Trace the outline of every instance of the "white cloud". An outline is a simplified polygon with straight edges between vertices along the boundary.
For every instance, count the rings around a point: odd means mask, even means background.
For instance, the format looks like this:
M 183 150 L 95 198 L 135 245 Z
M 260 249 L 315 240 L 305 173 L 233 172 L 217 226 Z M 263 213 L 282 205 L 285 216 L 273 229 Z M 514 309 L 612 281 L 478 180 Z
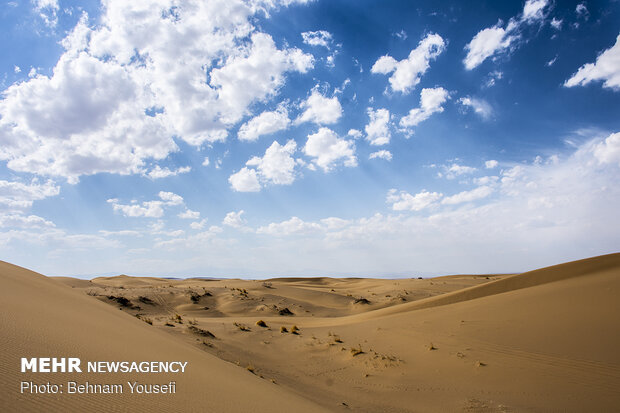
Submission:
M 251 141 L 255 141 L 261 136 L 271 134 L 281 130 L 285 130 L 288 126 L 290 122 L 287 109 L 284 105 L 280 105 L 276 111 L 266 111 L 253 118 L 241 126 L 238 133 L 238 137 L 240 140 Z
M 508 31 L 498 25 L 484 29 L 477 33 L 470 42 L 464 47 L 467 51 L 467 55 L 463 61 L 466 69 L 471 70 L 478 66 L 485 60 L 490 57 L 500 53 L 506 51 L 517 38 L 509 34 Z
M 322 230 L 321 225 L 316 223 L 307 223 L 297 217 L 292 217 L 291 219 L 278 223 L 271 223 L 268 225 L 257 228 L 256 232 L 259 234 L 266 234 L 276 236 L 288 236 L 293 234 L 297 234 L 295 235 L 314 233 Z
M 398 192 L 396 189 L 390 189 L 387 195 L 386 202 L 391 205 L 391 208 L 396 211 L 420 211 L 433 205 L 444 196 L 443 194 L 435 192 L 429 192 L 425 190 L 414 195 L 412 195 L 405 191 Z
M 405 128 L 410 128 L 416 126 L 423 121 L 429 118 L 433 113 L 441 113 L 444 109 L 442 106 L 449 97 L 448 91 L 440 87 L 435 88 L 425 88 L 421 90 L 420 104 L 420 108 L 415 108 L 410 110 L 407 116 L 401 118 L 400 125 Z
M 256 171 L 256 170 L 243 167 L 243 168 L 229 177 L 229 182 L 234 190 L 240 192 L 256 192 L 260 191 L 261 187 Z
M 168 192 L 160 191 L 158 195 L 164 202 L 170 205 L 182 205 L 183 203 L 183 199 L 181 196 L 171 192 Z
M 0 204 L 12 209 L 19 209 L 28 208 L 32 206 L 33 201 L 40 200 L 60 194 L 60 187 L 56 186 L 54 182 L 50 180 L 42 183 L 36 179 L 32 179 L 29 184 L 17 181 L 12 181 L 0 180 Z
M 549 5 L 549 0 L 526 0 L 523 10 L 519 17 L 514 17 L 509 20 L 504 29 L 501 19 L 495 26 L 479 31 L 465 47 L 467 54 L 463 62 L 467 70 L 471 70 L 483 63 L 487 58 L 494 57 L 502 53 L 508 52 L 517 47 L 515 44 L 521 37 L 520 31 L 524 25 L 530 25 L 544 20 L 546 16 L 544 9 Z
M 546 62 L 546 66 L 549 67 L 553 65 L 557 60 L 558 56 L 556 55 L 555 57 L 550 60 Z
M 576 6 L 575 11 L 578 17 L 585 16 L 587 19 L 587 17 L 589 14 L 589 12 L 585 3 L 584 1 Z
M 337 97 L 328 98 L 324 96 L 315 88 L 311 91 L 311 95 L 301 104 L 301 108 L 305 110 L 296 121 L 296 123 L 309 122 L 313 122 L 317 124 L 332 124 L 337 122 L 342 115 L 342 107 Z
M 481 199 L 485 198 L 492 194 L 494 190 L 491 186 L 480 186 L 472 190 L 464 191 L 448 197 L 446 197 L 442 200 L 442 204 L 446 204 L 451 205 L 463 203 Z
M 222 224 L 228 226 L 235 228 L 242 228 L 247 222 L 241 217 L 244 213 L 244 209 L 236 212 L 232 211 L 226 214 L 225 218 L 223 219 Z
M 190 228 L 195 230 L 199 230 L 204 228 L 207 222 L 207 218 L 205 218 L 200 221 L 191 222 L 190 224 Z
M 620 131 L 609 135 L 606 139 L 594 145 L 593 153 L 596 159 L 602 164 L 612 164 L 616 163 L 620 167 Z
M 208 166 L 210 165 L 210 161 L 208 157 L 205 157 L 204 161 L 202 163 L 203 166 Z
M 380 109 L 374 110 L 368 107 L 367 112 L 370 118 L 369 123 L 365 126 L 366 138 L 370 143 L 370 145 L 374 145 L 378 146 L 387 144 L 390 142 L 391 134 L 389 129 L 390 113 L 388 109 Z
M 531 23 L 540 20 L 544 19 L 544 9 L 548 4 L 548 0 L 527 0 L 524 6 L 522 16 L 522 20 Z
M 350 129 L 347 134 L 349 136 L 355 139 L 358 139 L 362 137 L 362 132 L 356 129 Z
M 398 61 L 389 55 L 383 56 L 377 60 L 371 69 L 371 73 L 387 74 L 392 73 L 389 80 L 392 90 L 398 92 L 407 93 L 420 82 L 420 78 L 427 70 L 430 66 L 430 61 L 434 60 L 442 53 L 445 48 L 445 43 L 441 36 L 437 34 L 428 34 L 425 38 L 420 41 L 417 47 L 410 52 L 408 58 Z
M 332 41 L 332 34 L 323 30 L 318 31 L 310 31 L 301 33 L 304 43 L 313 46 L 321 46 L 330 49 L 330 45 Z
M 342 161 L 344 166 L 351 167 L 357 166 L 357 159 L 355 155 L 355 144 L 353 141 L 340 138 L 335 132 L 328 128 L 322 127 L 318 132 L 308 135 L 308 139 L 304 147 L 304 153 L 313 158 L 313 162 L 325 172 L 330 171 L 334 166 Z
M 162 217 L 164 213 L 162 201 L 146 201 L 141 204 L 133 203 L 135 204 L 119 204 L 117 199 L 108 199 L 107 202 L 112 204 L 114 211 L 119 211 L 128 217 L 143 217 L 158 218 Z
M 489 87 L 491 87 L 495 85 L 497 80 L 501 80 L 503 77 L 503 72 L 495 70 L 497 71 L 494 71 L 490 72 L 484 86 Z
M 0 228 L 18 228 L 22 229 L 27 228 L 54 228 L 56 224 L 39 216 L 33 215 L 24 215 L 20 213 L 16 213 L 4 214 L 0 213 Z
M 55 27 L 58 22 L 57 11 L 58 13 L 59 7 L 58 0 L 31 0 L 34 9 L 44 21 L 47 26 L 51 27 Z
M 562 19 L 556 19 L 555 17 L 551 20 L 550 25 L 556 30 L 561 30 L 561 28 L 563 21 Z
M 189 209 L 187 209 L 183 212 L 178 214 L 178 217 L 183 219 L 187 219 L 196 220 L 200 218 L 200 212 L 196 211 L 193 211 Z
M 491 105 L 483 99 L 471 97 L 464 97 L 460 98 L 458 102 L 465 107 L 468 107 L 474 110 L 475 113 L 484 119 L 488 119 L 492 116 L 493 112 Z
M 589 63 L 584 65 L 569 79 L 564 84 L 565 87 L 583 86 L 588 84 L 593 81 L 604 81 L 603 87 L 615 90 L 620 90 L 620 35 L 618 35 L 615 44 L 598 56 L 595 63 Z
M 183 199 L 180 195 L 170 192 L 161 191 L 157 194 L 161 200 L 145 201 L 140 204 L 133 200 L 131 204 L 120 204 L 118 199 L 109 199 L 106 201 L 112 205 L 114 211 L 119 211 L 128 217 L 138 217 L 161 218 L 164 214 L 164 207 L 183 205 Z
M 381 150 L 374 152 L 369 155 L 369 159 L 383 159 L 389 161 L 393 160 L 392 159 L 392 154 L 390 151 L 386 150 Z
M 16 74 L 21 72 L 21 68 L 19 66 L 15 65 L 14 66 L 14 73 L 16 73 Z
M 458 176 L 470 174 L 474 173 L 477 169 L 473 167 L 462 165 L 455 163 L 448 166 L 443 166 L 442 168 L 447 179 L 454 179 Z M 444 176 L 441 173 L 440 176 Z
M 277 95 L 289 72 L 306 73 L 313 65 L 313 57 L 295 48 L 277 48 L 272 38 L 254 27 L 252 15 L 281 6 L 271 2 L 259 3 L 234 0 L 223 2 L 206 2 L 195 0 L 148 2 L 109 0 L 104 5 L 97 25 L 91 24 L 86 14 L 61 43 L 65 49 L 49 76 L 34 73 L 31 79 L 13 84 L 6 90 L 0 103 L 0 160 L 6 160 L 9 168 L 17 171 L 66 177 L 74 184 L 80 176 L 104 172 L 123 174 L 143 173 L 145 162 L 161 160 L 178 149 L 172 136 L 194 145 L 226 139 L 229 129 L 246 115 L 251 104 L 268 100 Z M 95 89 L 97 93 L 83 94 Z
M 294 169 L 296 163 L 292 156 L 296 152 L 297 146 L 294 140 L 289 140 L 284 146 L 275 141 L 272 144 L 265 152 L 264 157 L 254 157 L 245 164 L 248 166 L 256 166 L 260 180 L 265 184 L 288 185 L 292 184 L 295 179 Z
M 175 170 L 172 170 L 166 167 L 162 168 L 157 164 L 153 169 L 146 174 L 149 178 L 154 179 L 158 179 L 165 178 L 171 176 L 175 176 L 180 174 L 187 173 L 191 171 L 191 167 L 189 166 L 184 167 L 180 167 Z
M 289 140 L 285 145 L 281 145 L 275 140 L 266 151 L 263 157 L 259 157 L 255 156 L 246 162 L 246 166 L 236 173 L 229 177 L 229 181 L 235 191 L 248 192 L 255 192 L 260 191 L 261 187 L 269 184 L 282 185 L 289 185 L 293 183 L 295 179 L 295 167 L 297 163 L 292 155 L 296 152 L 297 146 L 295 140 Z M 247 167 L 254 167 L 257 169 L 251 169 Z
M 497 160 L 487 160 L 485 163 L 485 168 L 488 169 L 492 169 L 497 168 L 497 167 L 499 164 Z
M 223 119 L 228 123 L 235 123 L 252 102 L 273 96 L 284 83 L 284 72 L 289 71 L 296 71 L 304 73 L 313 67 L 313 59 L 311 55 L 304 54 L 298 49 L 281 50 L 277 49 L 271 36 L 263 33 L 256 33 L 251 36 L 252 46 L 241 54 L 228 59 L 224 67 L 212 69 L 210 83 L 217 92 L 218 98 L 224 101 L 226 111 Z

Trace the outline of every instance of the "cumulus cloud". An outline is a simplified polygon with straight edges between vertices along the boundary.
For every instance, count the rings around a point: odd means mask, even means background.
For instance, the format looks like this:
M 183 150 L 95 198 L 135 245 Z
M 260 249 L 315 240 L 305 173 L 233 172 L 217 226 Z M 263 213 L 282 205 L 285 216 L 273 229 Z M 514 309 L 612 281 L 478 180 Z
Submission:
M 322 226 L 317 223 L 309 223 L 304 221 L 297 217 L 292 217 L 291 219 L 277 223 L 271 223 L 268 225 L 257 228 L 256 232 L 259 234 L 266 234 L 276 236 L 286 236 L 294 234 L 299 235 L 313 233 L 322 230 Z
M 59 8 L 58 0 L 31 0 L 33 7 L 34 11 L 38 13 L 48 27 L 54 27 L 58 24 L 58 19 L 57 15 Z
M 390 113 L 388 109 L 380 109 L 374 110 L 368 107 L 367 112 L 370 118 L 369 123 L 365 126 L 366 138 L 371 145 L 379 146 L 388 144 L 390 142 L 391 134 L 389 129 Z
M 499 25 L 484 29 L 477 33 L 469 43 L 465 47 L 467 54 L 463 62 L 467 70 L 471 70 L 480 65 L 485 60 L 490 57 L 500 53 L 506 51 L 517 38 L 517 36 L 510 35 L 509 32 Z
M 246 162 L 246 166 L 236 173 L 230 176 L 229 181 L 234 190 L 241 192 L 255 192 L 260 191 L 261 187 L 269 184 L 282 185 L 289 185 L 293 183 L 295 179 L 295 167 L 297 163 L 292 155 L 296 152 L 297 146 L 295 140 L 289 140 L 285 145 L 281 145 L 275 140 L 266 151 L 263 157 L 253 157 Z M 256 169 L 251 169 L 247 167 L 253 167 Z
M 164 208 L 170 206 L 176 206 L 184 204 L 183 199 L 180 195 L 170 192 L 160 191 L 158 195 L 160 200 L 145 201 L 140 204 L 136 200 L 129 204 L 121 204 L 118 199 L 114 198 L 106 201 L 112 205 L 114 211 L 118 211 L 127 217 L 138 217 L 161 218 L 164 214 Z
M 620 90 L 620 35 L 618 35 L 614 45 L 600 54 L 594 63 L 588 63 L 584 65 L 570 78 L 564 84 L 565 87 L 583 86 L 588 84 L 593 81 L 604 81 L 602 86 L 616 91 Z
M 545 17 L 545 9 L 549 4 L 548 0 L 526 0 L 521 16 L 511 18 L 506 26 L 502 28 L 503 24 L 500 20 L 495 26 L 479 31 L 465 47 L 467 54 L 463 62 L 467 70 L 471 70 L 483 63 L 487 58 L 494 57 L 512 50 L 516 47 L 516 43 L 521 36 L 520 32 L 524 26 L 529 25 L 543 21 Z
M 60 193 L 60 187 L 56 185 L 53 181 L 49 180 L 42 182 L 36 179 L 32 179 L 29 183 L 14 181 L 0 180 L 0 206 L 8 207 L 10 209 L 22 209 L 31 207 L 34 201 L 56 196 Z
M 401 118 L 400 122 L 400 126 L 406 128 L 412 128 L 428 118 L 435 113 L 441 113 L 444 109 L 442 105 L 449 99 L 449 95 L 448 91 L 441 87 L 435 88 L 426 88 L 422 89 L 420 99 L 420 107 L 418 108 L 411 109 L 407 115 Z
M 420 211 L 433 205 L 443 197 L 443 194 L 436 192 L 431 192 L 424 190 L 414 195 L 412 195 L 405 191 L 398 192 L 396 189 L 390 189 L 387 196 L 386 203 L 391 204 L 391 208 L 396 211 Z
M 229 182 L 234 190 L 240 192 L 257 192 L 261 190 L 261 187 L 256 170 L 243 167 L 243 168 L 229 177 Z
M 329 128 L 321 127 L 318 132 L 309 135 L 303 150 L 306 155 L 313 158 L 313 163 L 327 172 L 333 169 L 337 164 L 341 163 L 348 167 L 353 167 L 357 166 L 357 159 L 355 155 L 355 142 L 341 138 Z
M 441 165 L 441 171 L 437 173 L 439 177 L 445 177 L 450 180 L 462 175 L 468 175 L 473 173 L 478 170 L 474 167 L 472 167 L 455 163 L 448 165 Z
M 392 90 L 398 92 L 407 93 L 420 82 L 420 80 L 430 66 L 430 62 L 438 57 L 445 50 L 445 43 L 442 37 L 437 34 L 428 34 L 425 38 L 421 40 L 416 48 L 412 50 L 407 58 L 399 61 L 388 55 L 380 57 L 374 64 L 371 69 L 371 73 L 382 74 L 392 74 L 389 79 Z
M 311 94 L 301 105 L 301 107 L 304 111 L 296 121 L 296 123 L 311 122 L 318 124 L 332 124 L 337 122 L 342 115 L 342 107 L 337 97 L 328 98 L 320 93 L 317 88 L 313 88 Z
M 374 152 L 369 155 L 369 159 L 383 159 L 389 161 L 393 160 L 392 159 L 392 154 L 390 151 L 386 150 L 381 150 Z
M 454 195 L 444 198 L 440 203 L 451 205 L 474 201 L 485 198 L 492 194 L 494 190 L 491 186 L 480 186 L 472 190 L 467 191 L 463 191 Z
M 295 140 L 289 140 L 284 146 L 275 141 L 272 144 L 265 152 L 264 157 L 254 157 L 247 162 L 247 166 L 256 166 L 259 176 L 263 182 L 271 184 L 284 185 L 289 185 L 294 182 L 295 178 L 294 171 L 295 165 L 295 161 L 292 156 L 295 152 L 297 148 Z
M 332 42 L 332 34 L 328 32 L 323 30 L 317 31 L 310 31 L 301 33 L 304 43 L 313 46 L 321 46 L 330 49 L 330 45 Z
M 493 112 L 491 105 L 483 99 L 471 97 L 464 97 L 460 98 L 458 102 L 463 106 L 467 108 L 471 108 L 475 113 L 484 119 L 488 119 L 492 116 Z
M 593 153 L 596 159 L 602 164 L 618 164 L 620 167 L 620 131 L 615 133 L 611 134 L 606 138 L 600 142 L 596 143 L 593 147 Z
M 240 140 L 249 141 L 255 141 L 261 136 L 271 134 L 287 128 L 290 122 L 288 115 L 288 111 L 284 105 L 280 105 L 275 111 L 266 111 L 248 121 L 241 126 L 237 135 Z
M 200 221 L 191 222 L 190 224 L 190 228 L 195 230 L 199 230 L 204 228 L 206 226 L 207 220 L 206 218 L 205 218 Z
M 6 214 L 0 213 L 0 228 L 18 228 L 22 229 L 29 228 L 54 228 L 56 224 L 39 216 L 33 215 L 26 215 L 19 213 L 14 213 Z
M 222 222 L 223 225 L 229 226 L 235 228 L 242 228 L 247 222 L 241 217 L 244 213 L 244 209 L 236 212 L 234 211 L 227 213 Z
M 289 72 L 306 73 L 313 65 L 313 57 L 295 48 L 277 48 L 271 36 L 259 31 L 251 22 L 254 14 L 281 6 L 270 2 L 261 3 L 236 0 L 217 2 L 163 0 L 157 3 L 109 0 L 103 6 L 99 24 L 91 25 L 86 14 L 61 43 L 65 49 L 49 76 L 34 73 L 31 79 L 14 84 L 6 90 L 0 103 L 0 158 L 13 170 L 44 175 L 66 177 L 74 184 L 80 176 L 104 172 L 123 174 L 143 173 L 145 162 L 163 159 L 178 149 L 172 136 L 196 146 L 226 139 L 229 130 L 248 113 L 250 105 L 272 99 L 283 85 Z
M 200 212 L 196 211 L 193 211 L 189 209 L 187 209 L 183 212 L 178 214 L 178 217 L 183 219 L 187 219 L 196 220 L 200 218 Z
M 174 170 L 172 170 L 166 167 L 162 168 L 158 165 L 157 165 L 145 175 L 152 179 L 159 179 L 177 175 L 187 173 L 191 171 L 191 167 L 189 166 L 184 167 L 180 167 Z
M 497 160 L 487 160 L 485 163 L 485 168 L 488 169 L 492 169 L 496 168 L 499 164 Z
M 576 6 L 575 11 L 578 17 L 584 17 L 587 19 L 588 15 L 589 17 L 589 12 L 585 3 L 586 2 L 581 2 L 583 3 L 580 3 Z
M 548 4 L 548 0 L 527 0 L 524 7 L 521 19 L 524 21 L 531 22 L 542 20 L 545 17 L 544 12 L 545 6 L 546 8 Z

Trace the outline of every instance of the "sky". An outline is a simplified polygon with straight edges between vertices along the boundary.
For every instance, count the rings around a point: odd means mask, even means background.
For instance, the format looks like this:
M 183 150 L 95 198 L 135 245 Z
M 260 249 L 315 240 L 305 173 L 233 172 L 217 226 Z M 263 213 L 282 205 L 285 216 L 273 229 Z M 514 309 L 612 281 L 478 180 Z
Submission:
M 120 274 L 189 277 L 355 276 L 406 277 L 464 273 L 518 272 L 620 250 L 620 1 L 528 1 L 206 0 L 105 0 L 101 1 L 23 0 L 3 2 L 0 14 L 0 259 L 49 275 L 94 276 Z

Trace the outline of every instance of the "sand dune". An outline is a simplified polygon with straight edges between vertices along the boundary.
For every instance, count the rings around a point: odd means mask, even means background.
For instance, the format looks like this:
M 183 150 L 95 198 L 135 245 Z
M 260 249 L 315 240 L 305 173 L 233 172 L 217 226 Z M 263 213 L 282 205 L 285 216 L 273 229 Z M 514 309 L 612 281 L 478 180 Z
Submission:
M 305 411 L 324 411 L 309 401 L 291 394 L 281 387 L 193 347 L 113 307 L 97 301 L 80 290 L 67 288 L 45 277 L 6 263 L 0 263 L 1 347 L 0 358 L 1 410 L 18 412 L 39 411 L 237 411 L 290 411 L 289 406 L 296 406 Z M 141 374 L 43 374 L 23 374 L 19 372 L 20 357 L 79 357 L 85 360 L 188 360 L 188 373 L 172 377 Z M 61 382 L 69 380 L 116 383 L 133 379 L 151 382 L 177 380 L 177 393 L 173 395 L 28 395 L 19 393 L 19 384 L 22 380 Z
M 8 264 L 0 264 L 0 291 L 2 310 L 2 388 L 2 405 L 16 411 L 90 409 L 105 402 L 110 410 L 235 411 L 478 412 L 617 411 L 620 403 L 620 254 L 611 254 L 515 275 L 467 275 L 419 279 L 384 280 L 380 279 L 288 278 L 261 281 L 241 280 L 176 280 L 147 277 L 102 277 L 87 281 L 63 277 L 51 279 Z M 20 356 L 73 355 L 92 360 L 189 360 L 191 370 L 177 378 L 179 392 L 175 396 L 85 395 L 75 397 L 18 395 L 17 384 L 27 376 L 17 372 Z M 126 380 L 123 374 L 105 380 Z M 141 380 L 159 380 L 140 374 Z M 44 380 L 58 380 L 58 373 Z M 102 380 L 101 374 L 90 380 Z

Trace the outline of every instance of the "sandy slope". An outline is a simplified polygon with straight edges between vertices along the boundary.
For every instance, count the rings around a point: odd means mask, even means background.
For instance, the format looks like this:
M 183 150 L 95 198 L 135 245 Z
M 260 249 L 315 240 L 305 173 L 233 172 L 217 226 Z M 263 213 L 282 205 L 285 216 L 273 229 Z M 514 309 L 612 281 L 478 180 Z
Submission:
M 250 402 L 256 411 L 309 411 L 317 405 L 303 405 L 304 401 L 315 403 L 325 411 L 402 412 L 467 411 L 476 412 L 619 411 L 620 399 L 620 253 L 555 266 L 518 275 L 466 276 L 394 280 L 311 278 L 288 278 L 263 281 L 231 280 L 173 280 L 142 277 L 103 277 L 88 281 L 65 278 L 48 279 L 7 265 L 0 267 L 4 330 L 2 367 L 12 366 L 18 356 L 49 347 L 46 354 L 83 352 L 85 358 L 130 359 L 160 358 L 189 359 L 194 367 L 184 378 L 183 391 L 172 404 L 178 408 L 213 406 L 212 411 L 245 410 Z M 5 370 L 0 373 L 3 388 L 21 380 L 16 372 Z M 15 392 L 3 392 L 2 403 L 18 403 Z M 140 409 L 156 401 L 148 397 L 140 399 Z M 99 402 L 89 395 L 75 403 Z M 298 334 L 289 333 L 293 324 L 300 328 Z M 260 318 L 267 327 L 255 325 Z M 294 314 L 280 315 L 285 308 Z M 201 396 L 202 388 L 212 392 Z
M 7 412 L 49 411 L 209 411 L 217 412 L 290 411 L 290 406 L 295 406 L 304 411 L 325 411 L 311 402 L 291 394 L 281 387 L 199 350 L 112 307 L 85 295 L 83 291 L 67 288 L 45 277 L 6 263 L 0 263 L 0 345 L 2 350 L 0 354 L 0 411 Z M 19 361 L 22 356 L 33 357 L 38 356 L 79 357 L 85 360 L 177 360 L 188 361 L 188 373 L 180 375 L 112 374 L 20 374 Z M 69 380 L 116 383 L 132 379 L 155 383 L 177 380 L 177 395 L 23 395 L 18 392 L 20 380 L 62 382 Z

